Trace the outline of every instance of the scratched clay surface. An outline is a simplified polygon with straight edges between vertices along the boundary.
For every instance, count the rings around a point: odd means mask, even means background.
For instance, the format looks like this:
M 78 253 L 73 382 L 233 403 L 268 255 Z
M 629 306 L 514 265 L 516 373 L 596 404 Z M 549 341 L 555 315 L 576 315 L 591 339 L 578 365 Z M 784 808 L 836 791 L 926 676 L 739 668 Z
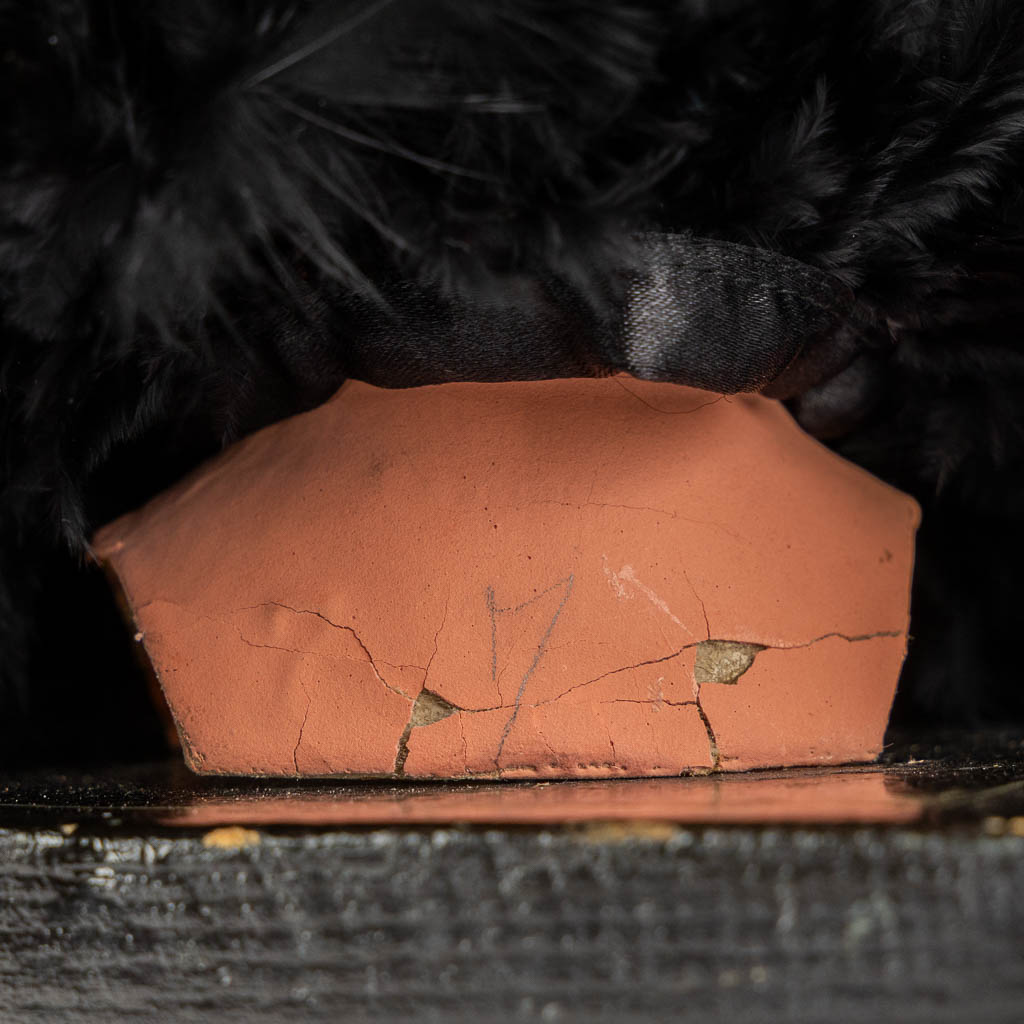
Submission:
M 685 388 L 620 378 L 506 384 L 455 384 L 392 392 L 349 381 L 327 405 L 268 428 L 236 445 L 142 509 L 102 529 L 93 544 L 115 576 L 177 723 L 188 763 L 198 772 L 270 775 L 395 775 L 409 777 L 612 777 L 867 760 L 877 755 L 905 648 L 916 508 L 913 501 L 838 458 L 801 433 L 780 405 L 758 397 L 725 398 Z

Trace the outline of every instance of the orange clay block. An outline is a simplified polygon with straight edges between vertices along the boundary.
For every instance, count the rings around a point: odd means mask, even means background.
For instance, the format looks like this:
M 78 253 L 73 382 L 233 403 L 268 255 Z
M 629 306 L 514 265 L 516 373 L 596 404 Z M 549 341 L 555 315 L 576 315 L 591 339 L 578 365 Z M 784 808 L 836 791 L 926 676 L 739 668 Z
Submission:
M 177 724 L 188 762 L 197 772 L 254 775 L 553 778 L 638 776 L 868 760 L 878 754 L 905 647 L 917 505 L 909 498 L 838 458 L 799 430 L 780 404 L 758 397 L 723 398 L 696 390 L 617 377 L 607 379 L 439 386 L 389 391 L 350 381 L 324 406 L 261 431 L 234 446 L 142 509 L 107 526 L 94 539 L 97 556 L 115 574 Z

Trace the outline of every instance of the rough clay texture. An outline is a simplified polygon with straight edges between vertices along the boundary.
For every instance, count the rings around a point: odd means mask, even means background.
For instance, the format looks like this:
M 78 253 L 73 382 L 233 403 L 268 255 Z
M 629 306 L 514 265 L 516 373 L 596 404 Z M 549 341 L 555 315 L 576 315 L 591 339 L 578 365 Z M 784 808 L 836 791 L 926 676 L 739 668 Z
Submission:
M 115 574 L 177 723 L 188 762 L 197 772 L 269 775 L 398 775 L 408 777 L 614 777 L 866 760 L 877 756 L 905 649 L 917 505 L 909 498 L 841 460 L 799 431 L 781 405 L 758 397 L 727 398 L 685 388 L 619 378 L 506 384 L 454 384 L 393 392 L 350 381 L 324 406 L 261 431 L 231 448 L 140 510 L 102 529 L 94 540 L 97 556 Z

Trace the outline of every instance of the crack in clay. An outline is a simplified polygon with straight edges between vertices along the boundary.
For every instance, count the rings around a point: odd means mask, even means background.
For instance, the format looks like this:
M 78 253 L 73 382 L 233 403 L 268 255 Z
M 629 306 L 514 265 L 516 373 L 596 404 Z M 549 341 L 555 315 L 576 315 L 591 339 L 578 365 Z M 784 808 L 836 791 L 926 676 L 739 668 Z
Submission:
M 249 639 L 239 630 L 239 639 L 249 647 L 274 650 L 290 653 L 304 657 L 323 658 L 334 661 L 342 661 L 357 664 L 367 664 L 366 659 L 352 658 L 321 651 L 310 651 L 254 642 Z M 426 675 L 427 667 L 418 665 L 406 664 L 396 664 L 380 659 L 380 663 L 396 669 L 416 669 L 424 673 L 424 680 Z M 377 679 L 391 691 L 409 700 L 415 699 L 405 691 L 389 684 L 377 674 Z
M 702 706 L 699 699 L 699 684 L 697 687 L 697 699 L 693 702 L 706 733 L 708 742 L 711 762 L 710 771 L 714 772 L 719 769 L 720 761 L 720 755 L 715 733 L 705 711 Z
M 541 729 L 537 726 L 536 733 L 537 736 L 548 750 L 553 763 L 557 764 L 560 760 L 557 752 L 548 740 Z M 500 768 L 498 770 L 500 773 Z
M 571 594 L 576 577 L 571 574 L 566 578 L 535 597 L 513 609 L 498 609 L 495 604 L 493 588 L 489 587 L 487 593 L 488 603 L 492 624 L 492 674 L 496 669 L 497 658 L 496 645 L 496 616 L 500 612 L 521 610 L 558 586 L 564 586 L 564 593 L 547 628 L 538 645 L 533 659 L 522 679 L 516 695 L 513 711 L 505 725 L 494 758 L 495 768 L 500 771 L 499 761 L 507 738 L 519 714 L 522 698 L 529 680 L 542 658 L 548 641 Z M 503 696 L 499 693 L 499 700 Z
M 696 706 L 698 702 L 695 700 L 679 701 L 669 700 L 661 698 L 642 699 L 626 698 L 615 698 L 597 702 L 595 703 L 602 704 L 627 703 L 656 707 L 667 706 L 677 707 L 684 706 Z
M 879 638 L 904 636 L 903 631 L 879 631 L 871 634 L 850 635 L 837 632 L 830 632 L 801 643 L 785 645 L 773 645 L 730 640 L 711 639 L 697 643 L 697 654 L 694 670 L 695 684 L 735 684 L 753 665 L 758 654 L 765 650 L 792 650 L 805 649 L 827 639 L 841 639 L 852 644 Z
M 414 701 L 408 721 L 398 741 L 393 769 L 393 775 L 400 777 L 404 776 L 404 766 L 409 754 L 408 743 L 413 729 L 428 726 L 449 717 L 460 709 L 435 693 L 424 688 Z
M 425 690 L 427 680 L 431 666 L 437 655 L 439 647 L 439 638 L 445 626 L 448 614 L 450 598 L 450 589 L 446 597 L 442 616 L 442 620 L 438 628 L 435 632 L 433 642 L 433 649 L 426 666 L 423 670 L 424 674 L 423 686 Z
M 830 632 L 798 644 L 784 645 L 753 644 L 739 641 L 709 640 L 690 643 L 667 655 L 610 670 L 592 679 L 575 684 L 554 697 L 524 705 L 522 699 L 526 686 L 547 648 L 546 644 L 571 593 L 574 577 L 570 576 L 520 605 L 499 608 L 494 604 L 492 588 L 488 588 L 488 606 L 492 614 L 492 671 L 496 670 L 496 618 L 498 614 L 520 611 L 559 586 L 565 586 L 565 592 L 524 676 L 515 703 L 478 708 L 460 707 L 424 687 L 414 700 L 391 686 L 378 675 L 372 656 L 353 629 L 332 622 L 320 613 L 291 607 L 277 602 L 264 603 L 300 614 L 313 614 L 336 628 L 352 633 L 378 678 L 387 688 L 413 701 L 409 719 L 398 741 L 393 775 L 404 778 L 404 767 L 409 754 L 408 744 L 413 729 L 425 727 L 457 714 L 463 750 L 464 771 L 468 773 L 468 744 L 463 716 L 509 709 L 512 713 L 503 730 L 495 760 L 496 772 L 501 772 L 498 762 L 506 740 L 522 708 L 536 709 L 559 701 L 570 693 L 613 675 L 672 660 L 696 646 L 699 660 L 694 667 L 694 699 L 679 701 L 659 697 L 646 699 L 616 698 L 595 702 L 601 704 L 627 703 L 648 706 L 695 707 L 707 737 L 712 771 L 719 770 L 721 757 L 715 732 L 700 699 L 701 685 L 736 683 L 753 665 L 757 655 L 764 650 L 792 650 L 806 648 L 827 639 L 841 639 L 850 643 L 904 635 L 902 631 L 885 631 L 856 635 Z M 730 671 L 700 671 L 701 652 L 725 647 L 725 654 L 736 653 L 727 649 L 743 649 L 745 657 L 725 667 Z M 293 753 L 295 772 L 299 776 L 298 755 L 313 700 L 304 684 L 300 683 L 306 698 L 306 705 Z M 439 639 L 447 619 L 449 599 L 446 600 L 442 621 L 434 635 L 434 648 L 426 666 L 409 666 L 424 670 L 424 682 L 439 648 Z M 300 655 L 335 657 L 330 655 L 256 643 L 239 633 L 240 640 L 248 646 L 278 650 Z M 538 729 L 538 736 L 553 756 L 557 753 Z M 609 743 L 615 753 L 614 741 L 609 731 Z
M 450 597 L 450 590 L 446 598 L 441 622 L 434 635 L 433 649 L 426 666 L 422 668 L 424 675 L 422 687 L 415 699 L 412 706 L 409 719 L 397 743 L 393 775 L 404 776 L 404 766 L 409 754 L 408 743 L 413 729 L 419 727 L 433 724 L 461 710 L 437 694 L 425 689 L 430 668 L 438 652 L 440 635 L 444 628 L 447 619 Z
M 839 632 L 830 632 L 802 643 L 789 645 L 761 645 L 764 649 L 781 650 L 788 650 L 805 648 L 824 640 L 835 638 L 844 640 L 850 643 L 856 643 L 878 638 L 890 637 L 888 638 L 902 637 L 906 634 L 904 630 L 886 630 L 868 634 L 850 635 Z
M 349 633 L 353 638 L 366 657 L 366 660 L 378 681 L 390 691 L 408 700 L 413 700 L 410 694 L 391 684 L 380 674 L 373 656 L 359 635 L 353 627 L 347 625 L 336 623 L 317 610 L 296 608 L 278 601 L 267 601 L 239 609 L 237 611 L 248 611 L 256 608 L 275 607 L 300 615 L 312 615 L 334 628 Z M 315 655 L 317 652 L 295 652 Z
M 665 415 L 688 415 L 723 401 L 727 396 L 719 395 L 715 398 L 688 409 L 678 410 L 669 410 L 657 407 L 646 400 L 626 386 L 617 376 L 612 379 L 625 391 L 643 405 L 655 412 Z
M 278 607 L 296 614 L 306 614 L 315 616 L 334 628 L 350 633 L 365 656 L 365 660 L 325 652 L 301 650 L 274 645 L 264 644 L 249 640 L 239 628 L 226 618 L 199 612 L 183 604 L 163 598 L 154 598 L 137 605 L 133 612 L 133 616 L 154 604 L 161 604 L 180 609 L 189 614 L 221 625 L 233 627 L 238 633 L 240 641 L 250 647 L 277 650 L 302 656 L 326 658 L 330 660 L 368 663 L 378 681 L 390 691 L 410 701 L 415 700 L 411 694 L 387 682 L 380 673 L 373 657 L 364 643 L 352 627 L 335 623 L 318 611 L 300 609 L 275 601 L 263 602 L 234 610 L 228 614 L 232 615 L 258 608 L 271 607 Z M 420 666 L 395 666 L 390 667 L 407 667 L 420 668 Z M 382 664 L 391 664 L 383 660 Z
M 556 702 L 575 690 L 591 685 L 609 676 L 654 664 L 658 664 L 679 657 L 683 652 L 696 646 L 704 640 L 685 645 L 672 653 L 661 657 L 624 666 L 610 670 L 594 678 L 575 684 L 554 697 L 539 702 L 531 707 L 535 707 Z
M 378 657 L 378 662 L 390 668 L 398 670 L 414 669 L 425 674 L 427 670 L 427 666 L 415 664 L 399 663 L 394 663 Z
M 710 626 L 705 604 L 690 579 L 685 569 L 681 568 L 680 570 L 695 599 L 697 600 L 701 608 L 706 630 L 706 639 L 710 641 L 711 637 Z
M 243 633 L 239 630 L 239 639 L 246 645 L 254 648 L 276 650 L 296 654 L 301 656 L 305 655 L 316 656 L 316 653 L 273 645 L 257 643 L 247 639 Z
M 700 699 L 701 685 L 716 683 L 736 683 L 754 663 L 758 654 L 764 650 L 790 650 L 807 648 L 826 639 L 834 638 L 853 643 L 886 637 L 900 637 L 904 635 L 903 631 L 879 631 L 871 634 L 851 635 L 835 632 L 824 634 L 804 643 L 785 646 L 753 644 L 733 641 L 710 640 L 698 645 L 698 663 L 701 650 L 728 644 L 734 649 L 733 653 L 739 653 L 738 649 L 745 649 L 741 658 L 734 660 L 729 667 L 730 671 L 737 668 L 728 678 L 712 678 L 716 674 L 712 671 L 705 680 L 698 680 L 697 663 L 694 668 L 694 704 L 707 736 L 711 761 L 711 772 L 720 770 L 721 756 L 715 732 Z
M 574 685 L 555 697 L 528 706 L 534 708 L 553 703 L 575 690 L 588 686 L 612 675 L 653 664 L 665 662 L 678 657 L 686 650 L 696 647 L 699 652 L 708 645 L 730 645 L 740 648 L 752 649 L 751 659 L 729 678 L 728 682 L 735 683 L 753 664 L 757 654 L 766 649 L 785 650 L 805 648 L 826 639 L 837 638 L 853 643 L 879 638 L 904 636 L 902 631 L 879 631 L 871 634 L 849 635 L 833 631 L 803 643 L 786 646 L 751 644 L 734 641 L 708 640 L 686 645 L 672 654 L 612 670 L 592 679 Z M 718 770 L 721 759 L 716 736 L 712 725 L 700 700 L 701 683 L 694 678 L 694 699 L 690 701 L 673 701 L 660 698 L 644 700 L 621 698 L 598 702 L 603 704 L 623 702 L 648 705 L 689 706 L 695 707 L 707 735 L 712 771 Z M 723 681 L 709 679 L 704 682 Z
M 463 752 L 463 766 L 465 772 L 469 772 L 468 744 L 466 736 L 464 719 L 461 713 L 457 713 L 457 719 L 461 737 Z
M 311 707 L 311 697 L 304 684 L 300 682 L 300 686 L 306 697 L 306 705 L 300 726 L 297 740 L 293 750 L 293 760 L 296 776 L 301 774 L 298 763 L 297 757 L 299 748 L 302 742 L 304 731 Z

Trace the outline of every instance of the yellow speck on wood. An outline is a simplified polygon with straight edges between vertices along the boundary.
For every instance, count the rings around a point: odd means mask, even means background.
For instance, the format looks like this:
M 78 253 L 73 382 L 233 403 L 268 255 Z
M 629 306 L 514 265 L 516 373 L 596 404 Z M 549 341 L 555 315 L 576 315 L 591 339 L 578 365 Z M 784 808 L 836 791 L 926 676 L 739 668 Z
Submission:
M 579 828 L 578 835 L 585 841 L 610 843 L 634 840 L 662 842 L 675 837 L 681 829 L 676 823 L 664 821 L 636 820 L 634 821 L 613 821 L 588 823 Z
M 204 847 L 226 849 L 238 849 L 260 844 L 261 839 L 260 832 L 238 826 L 225 826 L 212 829 L 203 836 L 202 841 Z
M 983 824 L 983 829 L 987 835 L 1000 836 L 1008 835 L 1018 837 L 1024 837 L 1024 816 L 1005 817 L 997 816 L 985 817 Z

